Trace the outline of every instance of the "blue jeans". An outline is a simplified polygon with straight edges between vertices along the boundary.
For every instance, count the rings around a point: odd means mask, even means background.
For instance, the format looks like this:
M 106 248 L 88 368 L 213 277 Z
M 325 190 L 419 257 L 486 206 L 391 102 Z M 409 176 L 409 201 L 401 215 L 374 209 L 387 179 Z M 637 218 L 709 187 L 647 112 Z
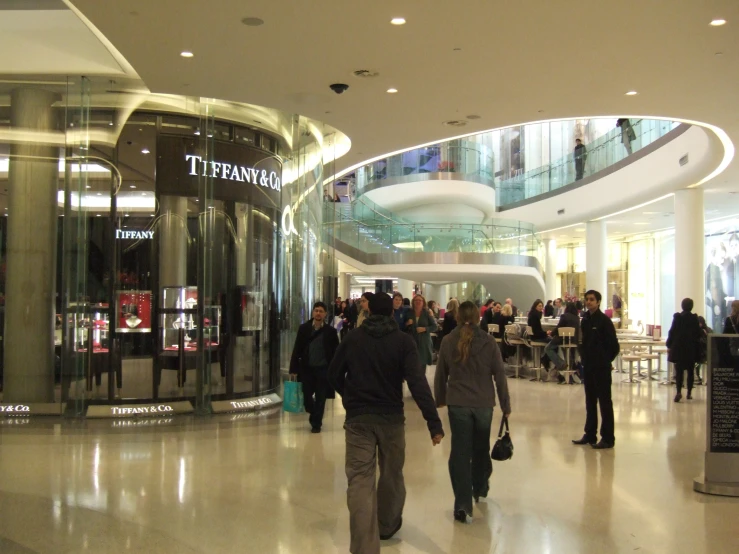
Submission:
M 566 365 L 565 361 L 559 354 L 559 344 L 555 344 L 555 340 L 551 340 L 544 350 L 545 353 L 554 364 L 557 370 L 562 370 Z
M 493 408 L 478 408 L 459 406 L 449 406 L 448 411 L 451 433 L 451 451 L 449 461 L 449 469 L 453 491 L 455 496 L 454 511 L 464 510 L 468 515 L 472 515 L 473 501 L 473 496 L 487 497 L 489 487 L 489 479 L 492 474 L 493 468 L 490 453 L 490 437 Z

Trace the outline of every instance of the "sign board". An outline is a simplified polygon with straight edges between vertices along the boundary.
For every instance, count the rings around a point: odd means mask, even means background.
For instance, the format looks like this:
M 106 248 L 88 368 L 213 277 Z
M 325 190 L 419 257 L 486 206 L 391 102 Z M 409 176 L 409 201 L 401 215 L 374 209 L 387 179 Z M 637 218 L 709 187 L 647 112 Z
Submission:
M 260 410 L 282 404 L 282 400 L 277 394 L 273 393 L 268 395 L 256 397 L 222 401 L 216 401 L 212 402 L 212 409 L 213 413 L 221 413 L 242 412 Z
M 694 489 L 702 493 L 730 496 L 739 496 L 739 336 L 735 334 L 708 334 L 708 364 L 706 379 L 708 384 L 705 471 L 704 475 L 694 480 Z
M 93 405 L 89 406 L 86 414 L 87 418 L 121 418 L 144 417 L 156 417 L 161 418 L 167 416 L 186 414 L 193 413 L 193 405 L 188 401 L 174 401 L 172 402 L 162 402 L 135 404 L 99 405 Z
M 64 405 L 60 403 L 0 403 L 0 417 L 5 416 L 11 416 L 15 417 L 22 416 L 36 416 L 40 415 L 51 416 L 59 416 L 63 414 Z

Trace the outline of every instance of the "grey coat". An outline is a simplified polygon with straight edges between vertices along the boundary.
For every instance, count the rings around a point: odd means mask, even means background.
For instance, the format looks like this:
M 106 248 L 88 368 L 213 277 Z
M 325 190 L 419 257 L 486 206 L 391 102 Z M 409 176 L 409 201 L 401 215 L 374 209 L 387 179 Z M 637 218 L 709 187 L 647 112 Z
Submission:
M 419 356 L 422 366 L 432 365 L 432 344 L 431 333 L 436 331 L 438 326 L 434 318 L 429 315 L 427 310 L 423 310 L 420 316 L 416 319 L 414 311 L 410 310 L 407 317 L 413 320 L 413 324 L 407 327 L 407 331 L 411 334 L 418 348 Z M 419 333 L 415 330 L 419 327 L 426 328 L 426 332 Z
M 504 366 L 499 348 L 495 340 L 475 325 L 470 325 L 474 332 L 469 358 L 464 364 L 459 361 L 457 348 L 460 337 L 461 327 L 456 328 L 442 340 L 437 364 L 434 389 L 437 406 L 447 405 L 452 406 L 491 408 L 495 406 L 496 386 L 501 408 L 505 413 L 511 412 L 511 406 Z

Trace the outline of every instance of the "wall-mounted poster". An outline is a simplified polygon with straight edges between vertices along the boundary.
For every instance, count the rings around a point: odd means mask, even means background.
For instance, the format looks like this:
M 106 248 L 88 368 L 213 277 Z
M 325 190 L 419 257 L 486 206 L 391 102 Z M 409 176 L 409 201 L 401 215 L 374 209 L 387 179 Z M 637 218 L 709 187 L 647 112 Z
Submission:
M 263 302 L 263 293 L 251 290 L 245 287 L 241 287 L 241 313 L 242 331 L 262 331 Z

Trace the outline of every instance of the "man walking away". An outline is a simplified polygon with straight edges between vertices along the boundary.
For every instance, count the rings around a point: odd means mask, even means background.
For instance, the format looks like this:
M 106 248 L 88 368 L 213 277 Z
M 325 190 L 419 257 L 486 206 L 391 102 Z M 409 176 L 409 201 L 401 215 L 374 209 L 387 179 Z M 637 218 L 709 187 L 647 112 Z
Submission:
M 424 371 L 420 364 L 416 345 L 408 334 L 400 331 L 393 316 L 393 301 L 386 293 L 377 293 L 369 300 L 370 315 L 357 330 L 349 334 L 339 347 L 329 369 L 329 382 L 341 394 L 346 413 L 345 431 L 346 443 L 345 469 L 348 481 L 347 502 L 350 514 L 351 554 L 380 554 L 380 540 L 389 540 L 401 527 L 406 493 L 403 475 L 405 456 L 405 440 L 402 384 L 405 380 L 427 423 L 433 445 L 439 444 L 444 436 L 443 430 Z M 380 477 L 376 484 L 376 468 L 379 459 Z
M 579 350 L 584 369 L 584 384 L 586 400 L 586 421 L 583 438 L 571 441 L 578 445 L 588 444 L 597 449 L 613 448 L 615 444 L 613 403 L 611 394 L 612 376 L 612 362 L 619 353 L 620 348 L 613 323 L 600 309 L 602 297 L 599 291 L 590 290 L 585 293 L 585 299 L 587 311 L 581 322 L 582 341 Z M 596 445 L 598 422 L 598 404 L 602 420 L 600 429 L 601 439 Z
M 313 307 L 312 318 L 299 327 L 290 362 L 290 374 L 297 374 L 303 388 L 305 409 L 310 415 L 309 419 L 313 433 L 320 433 L 322 425 L 326 399 L 335 397 L 333 390 L 329 387 L 327 375 L 329 364 L 333 358 L 339 343 L 336 330 L 330 325 L 326 324 L 327 308 L 323 302 L 316 302 Z
M 585 165 L 587 158 L 587 150 L 585 146 L 580 139 L 576 139 L 576 145 L 574 149 L 574 154 L 576 173 L 576 180 L 580 180 L 583 179 Z

